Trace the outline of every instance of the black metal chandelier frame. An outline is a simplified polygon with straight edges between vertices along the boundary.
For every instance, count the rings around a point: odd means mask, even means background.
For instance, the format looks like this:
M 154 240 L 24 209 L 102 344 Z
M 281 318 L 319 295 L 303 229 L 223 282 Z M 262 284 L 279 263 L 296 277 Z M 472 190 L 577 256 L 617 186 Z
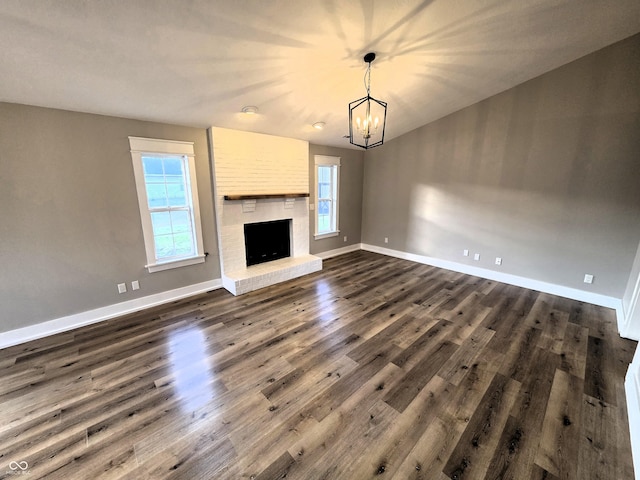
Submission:
M 368 65 L 365 75 L 365 84 L 367 95 L 349 103 L 349 139 L 350 143 L 359 147 L 366 149 L 372 148 L 383 144 L 386 125 L 387 102 L 376 99 L 370 95 L 370 84 L 371 64 L 375 59 L 375 53 L 371 52 L 364 55 L 364 60 Z M 372 107 L 372 102 L 377 110 L 382 113 L 381 131 L 379 139 L 370 143 L 372 136 L 377 135 L 378 125 L 373 125 L 376 130 L 372 135 L 372 119 L 371 115 Z M 354 112 L 364 104 L 365 111 L 363 128 L 354 128 Z M 356 116 L 356 120 L 360 119 Z

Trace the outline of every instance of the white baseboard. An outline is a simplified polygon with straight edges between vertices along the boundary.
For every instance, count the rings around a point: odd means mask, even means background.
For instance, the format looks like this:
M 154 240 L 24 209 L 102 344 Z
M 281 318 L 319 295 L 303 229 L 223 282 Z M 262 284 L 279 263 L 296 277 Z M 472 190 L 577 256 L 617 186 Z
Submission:
M 593 293 L 540 281 L 449 261 L 366 244 L 360 243 L 316 254 L 315 256 L 325 259 L 362 249 L 364 250 L 413 261 L 509 284 L 615 309 L 617 314 L 618 326 L 621 335 L 634 340 L 640 340 L 631 336 L 627 336 L 625 330 L 624 314 L 621 299 Z M 76 314 L 5 332 L 0 336 L 0 348 L 4 348 L 105 320 L 136 311 L 223 287 L 221 278 L 156 294 Z
M 619 307 L 616 310 L 618 330 L 621 337 L 637 341 L 640 341 L 640 333 L 637 328 L 633 328 L 629 321 L 631 319 L 626 311 L 625 313 L 624 304 L 621 300 Z
M 80 327 L 96 323 L 147 308 L 167 303 L 222 287 L 221 279 L 216 279 L 204 282 L 127 301 L 67 316 L 2 333 L 0 337 L 0 349 L 34 340 Z
M 623 336 L 635 340 L 640 341 L 640 326 L 637 320 L 640 316 L 638 313 L 638 308 L 640 308 L 640 274 L 636 281 L 635 285 L 628 308 L 628 311 L 625 310 L 623 301 L 623 314 L 620 318 L 624 319 L 622 327 L 619 331 L 624 332 Z
M 625 379 L 625 392 L 627 407 L 633 461 L 635 474 L 640 475 L 640 386 L 639 382 L 640 374 L 640 349 L 636 349 L 635 355 L 627 371 Z
M 355 251 L 362 250 L 362 244 L 360 243 L 355 244 L 328 251 L 312 254 L 323 259 L 327 259 L 330 258 Z
M 409 253 L 362 243 L 362 249 L 368 251 L 413 261 L 445 269 L 517 286 L 584 302 L 615 309 L 618 317 L 618 325 L 620 325 L 622 308 L 622 303 L 621 299 L 545 282 L 495 271 L 426 256 Z

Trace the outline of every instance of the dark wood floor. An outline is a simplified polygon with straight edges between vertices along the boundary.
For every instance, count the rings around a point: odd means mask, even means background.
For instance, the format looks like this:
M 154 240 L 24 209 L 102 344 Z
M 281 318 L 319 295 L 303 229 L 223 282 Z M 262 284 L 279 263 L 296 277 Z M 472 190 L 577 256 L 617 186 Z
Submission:
M 618 338 L 614 311 L 368 252 L 357 252 L 325 261 L 322 272 L 235 298 L 223 290 L 0 351 L 0 478 L 13 478 L 26 465 L 29 478 L 112 479 L 368 479 L 633 479 L 623 379 L 636 343 Z

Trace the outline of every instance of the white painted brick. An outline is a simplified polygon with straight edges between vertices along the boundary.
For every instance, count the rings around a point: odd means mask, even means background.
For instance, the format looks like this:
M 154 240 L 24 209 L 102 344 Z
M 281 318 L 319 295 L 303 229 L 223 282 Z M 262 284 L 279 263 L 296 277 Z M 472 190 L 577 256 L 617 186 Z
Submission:
M 287 203 L 282 199 L 272 199 L 256 200 L 255 209 L 247 209 L 243 212 L 242 201 L 225 201 L 222 196 L 234 194 L 309 193 L 308 156 L 308 142 L 298 140 L 213 127 L 211 131 L 213 143 L 217 222 L 224 287 L 237 295 L 303 275 L 321 269 L 321 259 L 309 254 L 309 198 L 298 198 Z M 243 224 L 282 219 L 292 219 L 292 257 L 246 268 Z

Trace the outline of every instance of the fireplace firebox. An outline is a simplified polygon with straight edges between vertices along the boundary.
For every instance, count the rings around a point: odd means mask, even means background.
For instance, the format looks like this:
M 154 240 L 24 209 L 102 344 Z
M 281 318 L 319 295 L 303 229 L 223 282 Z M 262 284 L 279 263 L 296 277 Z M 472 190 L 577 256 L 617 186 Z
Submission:
M 244 229 L 246 258 L 247 266 L 263 263 L 291 256 L 290 255 L 290 233 L 291 219 L 245 224 Z

